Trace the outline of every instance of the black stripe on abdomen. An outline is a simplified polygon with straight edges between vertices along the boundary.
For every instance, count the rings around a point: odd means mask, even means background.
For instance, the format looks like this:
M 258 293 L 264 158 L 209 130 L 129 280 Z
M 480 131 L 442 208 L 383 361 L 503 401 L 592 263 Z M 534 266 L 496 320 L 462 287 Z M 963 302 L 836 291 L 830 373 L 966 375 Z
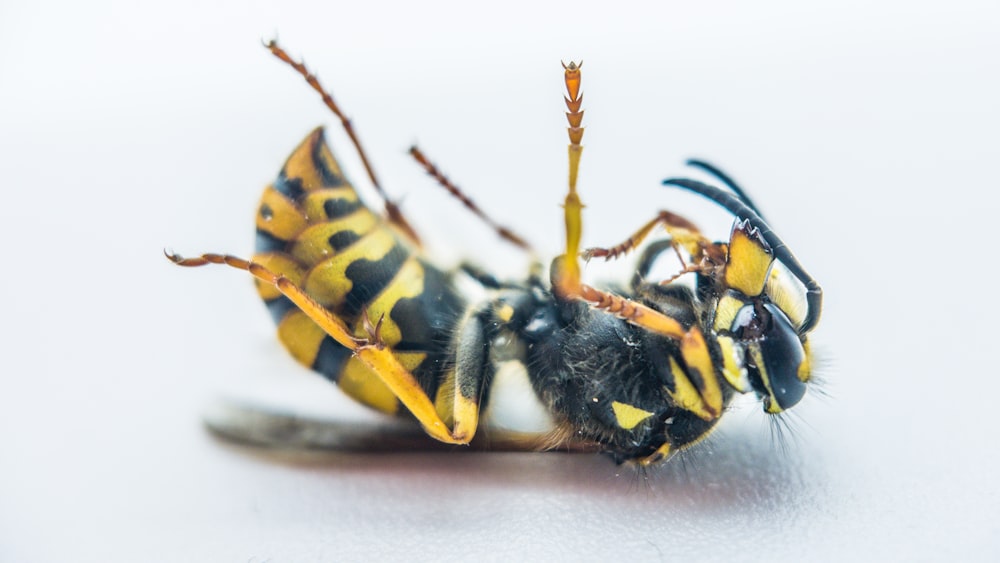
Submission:
M 377 260 L 359 259 L 350 264 L 346 270 L 346 276 L 353 284 L 351 289 L 347 294 L 340 312 L 345 316 L 356 317 L 366 305 L 386 288 L 397 274 L 410 254 L 405 248 L 397 243 L 385 256 Z

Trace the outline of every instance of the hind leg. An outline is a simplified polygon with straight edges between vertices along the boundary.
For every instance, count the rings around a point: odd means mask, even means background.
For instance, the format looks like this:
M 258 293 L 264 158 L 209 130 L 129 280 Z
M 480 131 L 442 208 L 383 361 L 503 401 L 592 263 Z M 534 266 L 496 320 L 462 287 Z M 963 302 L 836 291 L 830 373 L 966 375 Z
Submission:
M 467 444 L 475 431 L 475 422 L 456 424 L 456 430 L 450 430 L 440 417 L 433 403 L 412 373 L 402 366 L 380 337 L 381 319 L 374 323 L 365 316 L 364 327 L 366 335 L 359 338 L 351 333 L 344 321 L 311 298 L 302 289 L 287 278 L 271 271 L 257 263 L 228 255 L 208 254 L 193 258 L 184 258 L 176 254 L 166 253 L 167 258 L 178 265 L 193 267 L 211 264 L 224 265 L 247 271 L 260 280 L 274 287 L 289 299 L 315 323 L 336 341 L 353 352 L 356 357 L 376 374 L 417 419 L 429 435 L 442 442 L 454 444 Z

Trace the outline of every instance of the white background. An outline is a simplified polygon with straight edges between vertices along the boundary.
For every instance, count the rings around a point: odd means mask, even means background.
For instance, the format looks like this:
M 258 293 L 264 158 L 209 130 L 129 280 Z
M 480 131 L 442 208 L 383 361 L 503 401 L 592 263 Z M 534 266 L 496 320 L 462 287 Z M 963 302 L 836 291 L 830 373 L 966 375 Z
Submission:
M 393 559 L 503 560 L 531 558 L 647 561 L 774 560 L 995 560 L 1000 553 L 995 281 L 1000 109 L 1000 16 L 995 2 L 672 2 L 643 4 L 509 2 L 478 6 L 424 1 L 403 4 L 252 2 L 5 2 L 0 5 L 0 198 L 2 361 L 0 374 L 0 561 L 281 561 Z M 356 157 L 313 92 L 258 44 L 274 35 L 319 74 L 355 122 L 388 191 L 404 199 L 406 211 L 445 262 L 467 255 L 510 276 L 522 275 L 523 261 L 424 177 L 404 151 L 415 140 L 483 206 L 551 254 L 558 251 L 566 164 L 560 60 L 584 59 L 586 147 L 579 186 L 586 204 L 585 245 L 616 242 L 662 207 L 682 212 L 724 237 L 730 220 L 712 205 L 658 185 L 690 156 L 710 158 L 740 179 L 827 295 L 822 322 L 815 335 L 827 397 L 812 392 L 794 411 L 795 437 L 782 453 L 756 405 L 733 412 L 710 444 L 644 478 L 599 456 L 552 454 L 362 454 L 270 455 L 216 441 L 202 430 L 199 413 L 222 390 L 271 395 L 274 402 L 356 414 L 326 385 L 286 359 L 248 279 L 224 269 L 184 270 L 168 265 L 160 250 L 252 252 L 252 216 L 259 192 L 310 128 L 322 123 L 350 176 L 367 191 Z

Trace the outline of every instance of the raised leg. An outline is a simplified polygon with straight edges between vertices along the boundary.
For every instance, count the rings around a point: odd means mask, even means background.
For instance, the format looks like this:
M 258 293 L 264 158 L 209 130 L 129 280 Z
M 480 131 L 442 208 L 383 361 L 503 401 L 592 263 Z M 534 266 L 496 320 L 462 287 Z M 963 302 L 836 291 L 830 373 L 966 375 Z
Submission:
M 580 91 L 581 79 L 580 66 L 572 62 L 565 66 L 564 78 L 567 90 L 566 105 L 569 110 L 566 114 L 569 125 L 567 130 L 570 141 L 568 149 L 569 159 L 569 188 L 564 203 L 564 217 L 566 229 L 566 253 L 554 262 L 551 276 L 554 294 L 563 299 L 579 299 L 637 325 L 659 334 L 678 339 L 682 338 L 686 332 L 679 322 L 645 306 L 609 292 L 604 292 L 582 283 L 579 257 L 582 232 L 582 203 L 576 189 L 577 178 L 582 147 L 581 143 L 584 130 L 582 126 L 583 111 L 581 111 L 582 97 Z
M 320 94 L 324 103 L 340 120 L 342 125 L 355 147 L 374 187 L 384 202 L 386 214 L 389 221 L 398 227 L 414 242 L 419 245 L 420 241 L 415 231 L 405 218 L 397 204 L 390 199 L 378 180 L 351 122 L 343 113 L 330 94 L 323 87 L 316 76 L 309 71 L 303 62 L 294 61 L 277 43 L 275 39 L 264 44 L 272 54 L 296 70 L 316 92 Z
M 247 271 L 261 281 L 274 287 L 289 299 L 315 323 L 336 341 L 350 350 L 381 379 L 418 420 L 430 436 L 442 442 L 454 444 L 467 444 L 475 431 L 474 424 L 466 424 L 462 430 L 450 431 L 438 414 L 433 403 L 413 375 L 401 365 L 380 337 L 381 319 L 374 323 L 366 318 L 364 323 L 366 335 L 360 338 L 353 335 L 345 323 L 338 317 L 308 296 L 303 290 L 287 278 L 271 271 L 257 263 L 228 255 L 208 254 L 188 259 L 172 253 L 165 253 L 168 259 L 180 266 L 201 266 L 209 264 L 225 265 Z
M 580 67 L 572 62 L 565 67 L 566 98 L 569 140 L 569 187 L 564 206 L 566 233 L 566 253 L 555 261 L 551 273 L 553 290 L 560 299 L 585 301 L 597 309 L 606 311 L 647 330 L 679 341 L 680 351 L 686 370 L 672 360 L 675 389 L 671 394 L 678 405 L 706 420 L 712 420 L 721 415 L 723 399 L 708 346 L 700 329 L 696 325 L 686 329 L 679 321 L 642 304 L 611 293 L 598 290 L 581 282 L 579 249 L 582 232 L 582 203 L 576 190 L 576 185 L 583 134 L 580 87 Z M 672 215 L 658 217 L 638 231 L 643 237 L 663 218 L 693 227 L 690 223 Z M 685 236 L 693 237 L 698 244 L 692 253 L 699 258 L 702 246 L 708 246 L 696 228 L 693 233 Z M 661 458 L 670 452 L 665 451 L 655 454 Z

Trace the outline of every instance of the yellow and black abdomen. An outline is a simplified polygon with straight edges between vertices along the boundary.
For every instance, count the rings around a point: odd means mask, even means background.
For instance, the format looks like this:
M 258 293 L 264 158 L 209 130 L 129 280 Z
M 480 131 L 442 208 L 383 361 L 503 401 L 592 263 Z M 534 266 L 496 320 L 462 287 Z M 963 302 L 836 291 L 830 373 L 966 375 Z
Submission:
M 365 310 L 373 323 L 383 319 L 380 335 L 403 366 L 412 371 L 432 398 L 447 367 L 451 334 L 465 307 L 448 276 L 424 261 L 389 225 L 360 201 L 325 142 L 322 127 L 313 131 L 292 153 L 273 185 L 263 191 L 256 219 L 257 237 L 255 261 L 291 280 L 322 305 L 342 319 L 360 337 L 365 336 L 362 314 Z M 362 403 L 385 412 L 397 413 L 399 401 L 374 373 L 328 335 L 272 286 L 258 282 L 257 288 L 278 326 L 279 339 L 298 361 L 337 383 L 345 393 Z

